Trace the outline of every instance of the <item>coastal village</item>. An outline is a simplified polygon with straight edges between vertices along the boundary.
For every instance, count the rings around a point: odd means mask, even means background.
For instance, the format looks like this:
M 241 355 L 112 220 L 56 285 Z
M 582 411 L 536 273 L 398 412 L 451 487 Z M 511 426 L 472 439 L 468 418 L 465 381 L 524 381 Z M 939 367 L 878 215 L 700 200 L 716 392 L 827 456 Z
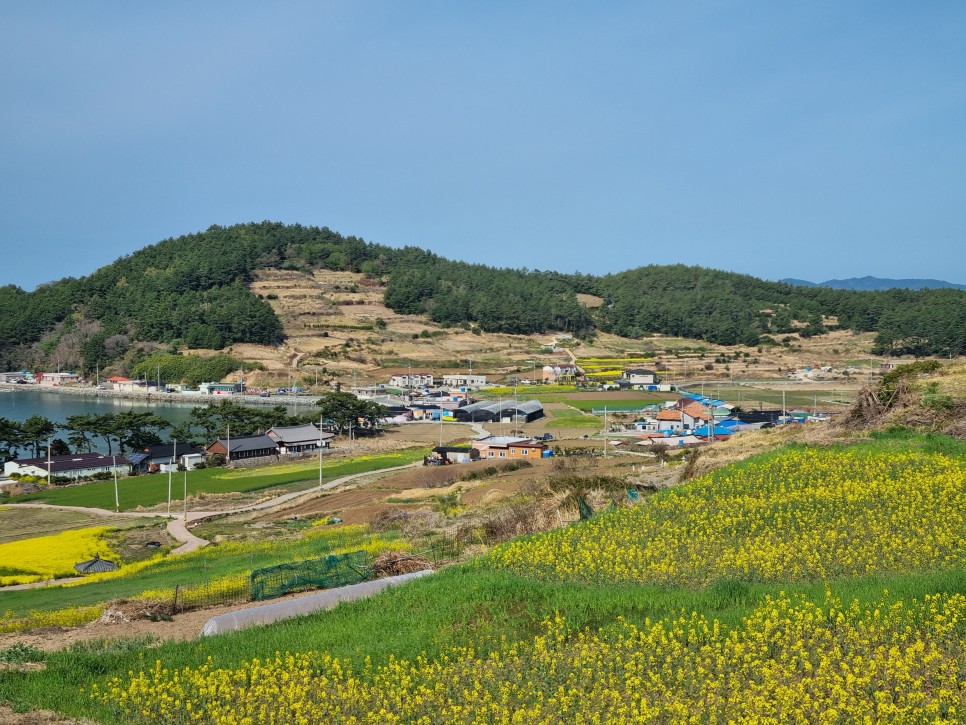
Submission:
M 386 413 L 377 421 L 382 428 L 417 423 L 465 423 L 475 425 L 477 433 L 465 446 L 443 445 L 442 439 L 424 459 L 424 465 L 435 466 L 494 459 L 505 460 L 553 457 L 556 447 L 553 433 L 529 434 L 525 427 L 547 415 L 540 399 L 517 396 L 515 387 L 539 385 L 552 392 L 558 386 L 589 383 L 584 370 L 576 364 L 543 366 L 540 379 L 514 380 L 514 393 L 493 399 L 488 390 L 497 388 L 486 375 L 469 373 L 436 375 L 430 372 L 414 371 L 391 375 L 385 383 L 351 388 L 356 398 L 381 405 Z M 779 408 L 743 410 L 736 404 L 666 383 L 654 369 L 627 366 L 619 375 L 596 385 L 597 391 L 637 391 L 666 395 L 664 400 L 629 409 L 627 405 L 601 406 L 591 412 L 599 419 L 600 433 L 592 436 L 603 453 L 669 454 L 725 441 L 735 435 L 778 425 L 828 422 L 830 414 L 816 410 Z M 252 467 L 322 455 L 330 451 L 336 436 L 333 425 L 323 419 L 316 423 L 272 427 L 256 435 L 218 437 L 197 447 L 170 441 L 118 456 L 88 451 L 5 460 L 0 486 L 24 488 L 22 481 L 61 484 L 101 478 L 194 469 L 211 465 Z M 73 372 L 41 372 L 18 371 L 0 373 L 4 390 L 33 388 L 64 391 L 86 389 L 125 396 L 177 396 L 198 402 L 234 399 L 260 403 L 275 396 L 299 394 L 300 390 L 281 388 L 274 391 L 247 388 L 244 381 L 202 383 L 197 387 L 114 375 L 94 384 Z

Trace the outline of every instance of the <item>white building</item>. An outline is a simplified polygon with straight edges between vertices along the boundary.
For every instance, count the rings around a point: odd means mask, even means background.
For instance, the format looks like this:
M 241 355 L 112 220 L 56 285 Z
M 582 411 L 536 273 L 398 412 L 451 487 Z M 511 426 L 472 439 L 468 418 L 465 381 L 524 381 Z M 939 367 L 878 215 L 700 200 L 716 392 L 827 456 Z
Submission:
M 454 374 L 452 375 L 442 375 L 442 384 L 446 387 L 473 389 L 477 389 L 487 386 L 486 375 L 460 374 Z
M 423 388 L 433 386 L 434 381 L 434 377 L 431 373 L 419 372 L 409 372 L 411 373 L 394 375 L 390 379 L 389 384 L 394 387 L 407 388 Z

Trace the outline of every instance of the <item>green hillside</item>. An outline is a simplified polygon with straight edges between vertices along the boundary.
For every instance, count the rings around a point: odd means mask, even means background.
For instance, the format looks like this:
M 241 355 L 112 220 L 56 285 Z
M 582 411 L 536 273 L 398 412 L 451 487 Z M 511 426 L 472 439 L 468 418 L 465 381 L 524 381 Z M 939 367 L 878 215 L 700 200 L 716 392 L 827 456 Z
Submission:
M 387 281 L 385 304 L 399 313 L 424 314 L 443 326 L 474 324 L 486 331 L 524 334 L 554 330 L 585 336 L 598 329 L 634 338 L 655 332 L 725 344 L 758 344 L 763 337 L 795 332 L 804 336 L 823 334 L 830 326 L 877 333 L 877 347 L 898 354 L 966 354 L 966 292 L 948 289 L 869 292 L 801 287 L 697 267 L 652 265 L 602 277 L 499 268 L 453 261 L 414 247 L 392 248 L 320 228 L 265 222 L 210 229 L 151 245 L 81 278 L 70 278 L 46 284 L 31 293 L 10 285 L 0 288 L 0 368 L 48 357 L 64 337 L 73 340 L 71 359 L 57 359 L 61 366 L 89 370 L 121 357 L 132 343 L 147 341 L 202 348 L 221 348 L 234 342 L 274 343 L 283 339 L 283 327 L 269 304 L 248 288 L 257 270 L 271 268 L 309 270 L 317 268 L 351 271 Z M 577 301 L 579 292 L 601 296 L 606 303 L 592 312 Z
M 85 644 L 40 657 L 47 669 L 7 672 L 0 680 L 0 699 L 22 709 L 43 707 L 104 722 L 189 722 L 217 724 L 252 722 L 664 723 L 685 721 L 700 712 L 699 722 L 966 722 L 966 676 L 962 668 L 966 613 L 966 526 L 963 482 L 966 448 L 954 439 L 894 429 L 850 447 L 790 447 L 762 455 L 582 523 L 509 542 L 461 565 L 337 610 L 248 631 L 145 649 L 143 641 Z

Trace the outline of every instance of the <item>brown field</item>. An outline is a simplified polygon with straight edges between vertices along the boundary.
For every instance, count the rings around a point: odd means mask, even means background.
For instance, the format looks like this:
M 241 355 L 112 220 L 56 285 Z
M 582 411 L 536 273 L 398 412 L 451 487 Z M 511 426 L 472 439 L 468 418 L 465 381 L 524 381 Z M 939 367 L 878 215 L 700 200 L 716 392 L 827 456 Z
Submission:
M 352 272 L 262 270 L 252 284 L 253 291 L 267 297 L 282 321 L 288 338 L 278 347 L 238 344 L 231 352 L 264 365 L 268 370 L 250 375 L 252 385 L 285 385 L 292 376 L 313 392 L 324 392 L 340 381 L 344 385 L 386 382 L 390 374 L 418 368 L 439 375 L 469 369 L 471 358 L 473 370 L 500 382 L 509 376 L 532 377 L 534 367 L 570 359 L 565 347 L 553 352 L 540 346 L 554 344 L 554 334 L 522 336 L 485 333 L 479 335 L 457 328 L 441 328 L 420 315 L 398 315 L 383 304 L 384 287 Z M 695 340 L 654 335 L 636 341 L 601 332 L 591 344 L 577 340 L 562 342 L 578 357 L 646 357 L 668 369 L 662 374 L 666 382 L 691 383 L 700 380 L 736 379 L 779 380 L 791 369 L 829 365 L 840 369 L 850 360 L 868 360 L 874 335 L 839 331 L 805 340 L 794 334 L 779 336 L 779 341 L 787 338 L 788 346 L 757 349 L 740 346 L 726 347 Z M 581 302 L 591 308 L 603 301 L 591 295 L 579 295 Z M 728 363 L 714 362 L 716 356 L 729 355 Z M 835 382 L 858 384 L 855 379 Z

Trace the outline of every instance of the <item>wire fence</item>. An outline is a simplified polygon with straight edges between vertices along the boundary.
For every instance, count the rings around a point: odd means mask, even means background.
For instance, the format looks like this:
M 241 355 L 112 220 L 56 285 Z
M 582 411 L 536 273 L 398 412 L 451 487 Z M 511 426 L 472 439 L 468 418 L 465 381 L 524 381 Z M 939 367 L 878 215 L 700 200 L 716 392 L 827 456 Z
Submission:
M 175 613 L 206 607 L 264 601 L 300 591 L 336 588 L 387 575 L 429 567 L 435 569 L 457 561 L 462 554 L 459 541 L 447 539 L 438 541 L 425 550 L 412 553 L 390 552 L 388 561 L 383 561 L 362 550 L 291 562 L 212 579 L 206 578 L 204 582 L 176 585 L 172 588 L 150 592 L 146 598 L 161 603 L 170 602 L 170 610 Z
M 350 585 L 368 579 L 372 575 L 371 558 L 366 551 L 355 551 L 344 554 L 335 555 L 289 563 L 253 570 L 250 575 L 250 593 L 252 601 L 261 601 L 278 597 L 288 593 L 310 589 L 327 589 Z

